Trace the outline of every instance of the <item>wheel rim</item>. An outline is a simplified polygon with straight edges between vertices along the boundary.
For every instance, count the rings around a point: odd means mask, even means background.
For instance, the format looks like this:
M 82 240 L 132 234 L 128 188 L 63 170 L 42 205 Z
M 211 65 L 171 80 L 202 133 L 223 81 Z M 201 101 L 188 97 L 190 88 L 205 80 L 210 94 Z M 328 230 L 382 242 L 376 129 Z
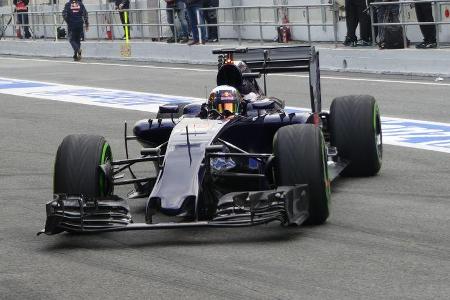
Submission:
M 375 140 L 376 148 L 378 160 L 381 162 L 382 160 L 383 145 L 382 142 L 382 133 L 380 116 L 379 109 L 377 104 L 375 104 L 374 107 L 374 122 Z

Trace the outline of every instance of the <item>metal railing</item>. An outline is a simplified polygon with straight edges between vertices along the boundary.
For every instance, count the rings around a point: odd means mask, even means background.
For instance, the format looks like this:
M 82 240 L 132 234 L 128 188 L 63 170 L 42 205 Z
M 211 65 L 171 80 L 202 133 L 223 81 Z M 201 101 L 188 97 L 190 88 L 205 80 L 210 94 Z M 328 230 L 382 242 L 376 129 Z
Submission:
M 235 23 L 237 22 L 219 22 L 216 24 L 206 24 L 198 25 L 198 27 L 206 27 L 206 28 L 215 26 L 222 27 L 237 27 L 239 46 L 242 42 L 242 36 L 241 31 L 242 27 L 259 27 L 259 39 L 261 44 L 264 44 L 263 31 L 263 27 L 276 27 L 280 26 L 295 27 L 307 27 L 308 43 L 312 44 L 311 33 L 311 27 L 332 27 L 333 31 L 334 42 L 338 43 L 338 28 L 339 12 L 338 7 L 334 0 L 327 4 L 294 5 L 277 5 L 255 6 L 236 6 L 230 7 L 202 8 L 197 13 L 197 18 L 199 21 L 201 12 L 205 13 L 215 10 L 218 16 L 219 11 L 231 11 L 235 15 L 242 15 L 245 21 L 246 10 L 257 10 L 258 19 L 255 23 L 250 21 Z M 278 17 L 278 10 L 286 10 L 286 14 L 289 15 L 289 10 L 305 10 L 305 22 L 283 22 L 279 20 L 276 22 L 267 22 L 262 19 L 262 10 L 274 10 Z M 315 10 L 313 9 L 321 10 L 322 22 L 311 22 L 311 10 Z M 327 22 L 326 9 L 332 12 L 332 22 Z
M 125 11 L 129 14 L 129 20 L 141 20 L 137 22 L 129 22 L 126 24 L 121 24 L 118 10 L 91 10 L 88 12 L 89 18 L 89 27 L 96 32 L 94 39 L 101 40 L 108 38 L 106 33 L 102 38 L 102 32 L 111 31 L 111 40 L 116 39 L 115 28 L 127 26 L 130 28 L 139 29 L 140 36 L 135 35 L 133 38 L 159 40 L 163 37 L 162 28 L 169 26 L 174 26 L 175 34 L 177 29 L 173 24 L 163 23 L 159 22 L 162 18 L 162 12 L 173 11 L 175 9 L 157 8 L 151 8 L 149 9 L 129 9 Z M 45 12 L 27 12 L 29 19 L 29 24 L 17 24 L 17 15 L 21 13 L 0 14 L 0 28 L 3 28 L 7 23 L 10 17 L 12 17 L 12 21 L 10 25 L 13 28 L 19 28 L 23 31 L 26 26 L 31 30 L 32 38 L 37 38 L 38 34 L 46 38 L 58 39 L 57 27 L 67 26 L 63 20 L 61 11 L 49 11 Z M 145 28 L 157 28 L 158 33 L 152 37 L 151 34 L 145 35 Z M 149 15 L 153 15 L 152 17 L 157 19 L 156 23 L 145 22 L 144 19 L 149 17 Z M 15 38 L 14 29 L 11 37 Z M 118 23 L 114 21 L 119 20 Z
M 249 27 L 259 27 L 259 41 L 264 44 L 264 37 L 263 28 L 268 27 L 288 26 L 289 28 L 300 27 L 307 28 L 307 41 L 311 44 L 313 40 L 311 30 L 312 27 L 332 28 L 334 42 L 337 43 L 338 37 L 337 27 L 338 17 L 338 10 L 334 1 L 329 1 L 332 3 L 324 4 L 298 5 L 247 6 L 222 7 L 214 8 L 205 8 L 200 10 L 206 12 L 213 9 L 217 13 L 222 12 L 225 17 L 226 12 L 231 12 L 236 15 L 240 14 L 245 17 L 247 13 L 256 10 L 258 16 L 256 21 L 247 20 L 243 22 L 227 22 L 224 17 L 224 21 L 217 24 L 203 24 L 198 27 L 208 27 L 217 26 L 222 28 L 233 26 L 237 29 L 239 44 L 242 42 L 242 28 Z M 163 18 L 161 15 L 170 11 L 176 16 L 175 9 L 169 8 L 152 8 L 150 9 L 131 9 L 127 10 L 130 15 L 130 20 L 141 20 L 137 22 L 130 22 L 128 26 L 139 29 L 140 36 L 133 34 L 133 39 L 139 38 L 143 40 L 150 37 L 145 34 L 145 28 L 153 27 L 157 28 L 158 34 L 151 39 L 160 40 L 163 36 L 163 27 L 174 26 L 174 35 L 178 39 L 178 25 L 160 22 Z M 39 34 L 33 34 L 33 38 L 38 35 L 47 38 L 53 38 L 57 39 L 57 27 L 65 25 L 62 20 L 61 11 L 57 11 L 58 6 L 52 6 L 52 11 L 42 12 L 36 12 L 32 11 L 28 12 L 30 21 L 28 26 L 33 33 L 39 30 Z M 89 10 L 90 29 L 97 32 L 96 37 L 89 34 L 90 38 L 100 40 L 104 39 L 105 28 L 111 28 L 113 40 L 116 36 L 117 28 L 124 26 L 119 22 L 113 21 L 119 13 L 117 10 Z M 279 10 L 286 10 L 287 15 L 293 11 L 303 10 L 305 22 L 283 22 L 278 17 Z M 0 17 L 0 26 L 4 25 L 7 21 L 5 17 L 13 15 L 12 28 L 22 28 L 26 25 L 16 23 L 16 14 L 2 14 Z M 268 10 L 276 14 L 275 21 L 265 21 L 262 14 Z M 321 17 L 321 21 L 315 22 L 311 21 L 311 12 L 315 10 L 320 10 Z M 155 14 L 157 22 L 151 23 L 142 21 L 150 14 Z M 330 11 L 332 13 L 331 22 L 328 17 Z M 15 37 L 14 30 L 12 36 Z M 104 20 L 112 20 L 108 22 Z
M 372 23 L 372 40 L 375 41 L 375 27 L 390 26 L 401 26 L 404 33 L 403 36 L 404 47 L 407 48 L 408 42 L 406 35 L 406 30 L 408 26 L 427 25 L 434 25 L 436 28 L 436 39 L 437 47 L 440 47 L 439 30 L 441 25 L 450 25 L 450 21 L 442 21 L 442 4 L 450 4 L 450 0 L 437 0 L 405 1 L 401 1 L 393 2 L 375 2 L 371 3 L 369 7 L 370 11 L 370 15 Z M 401 9 L 400 18 L 398 23 L 380 23 L 376 22 L 374 17 L 376 9 L 381 6 L 385 6 L 398 5 L 402 8 L 406 5 L 410 6 L 414 4 L 420 4 L 422 3 L 430 3 L 432 6 L 434 14 L 434 22 L 419 22 L 405 21 L 405 14 L 404 9 Z
M 298 27 L 307 29 L 307 41 L 310 45 L 313 40 L 312 27 L 322 27 L 324 31 L 328 28 L 332 29 L 334 42 L 338 43 L 338 28 L 339 14 L 337 5 L 334 0 L 326 4 L 292 5 L 241 6 L 210 8 L 200 9 L 205 13 L 214 9 L 218 15 L 223 14 L 224 18 L 218 18 L 218 24 L 205 24 L 197 26 L 199 31 L 201 27 L 211 27 L 216 26 L 223 30 L 234 26 L 239 44 L 241 44 L 243 39 L 242 28 L 259 28 L 259 38 L 261 45 L 265 42 L 264 34 L 268 32 L 263 28 L 285 26 L 292 28 Z M 397 25 L 402 27 L 405 33 L 408 26 L 427 25 L 436 26 L 436 35 L 438 48 L 441 44 L 440 35 L 440 28 L 444 25 L 449 25 L 450 21 L 443 21 L 442 6 L 448 4 L 450 0 L 421 0 L 419 1 L 374 2 L 369 6 L 372 23 L 372 36 L 375 37 L 375 28 L 381 26 L 388 26 Z M 175 8 L 150 8 L 148 9 L 131 9 L 127 10 L 132 21 L 127 25 L 132 29 L 132 38 L 143 40 L 160 40 L 166 36 L 163 29 L 173 25 L 175 37 L 178 38 L 178 25 L 164 22 L 164 15 L 170 11 L 176 17 Z M 374 18 L 374 14 L 377 7 L 388 5 L 397 5 L 401 7 L 419 3 L 431 3 L 433 7 L 435 22 L 414 22 L 405 20 L 405 9 L 401 10 L 400 23 L 377 23 Z M 119 21 L 118 10 L 90 10 L 89 15 L 91 32 L 87 35 L 87 39 L 107 40 L 107 30 L 111 33 L 110 39 L 118 39 L 119 28 L 125 26 Z M 33 38 L 40 37 L 57 39 L 57 27 L 65 25 L 62 19 L 61 11 L 56 5 L 51 7 L 52 11 L 42 12 L 31 11 L 27 13 L 30 21 L 28 25 L 33 34 Z M 16 23 L 16 14 L 10 13 L 8 14 L 0 14 L 0 29 L 4 28 L 12 15 L 11 28 L 22 28 L 26 25 Z M 299 16 L 298 11 L 303 11 L 304 18 L 296 18 L 301 21 L 285 22 L 279 18 L 279 10 L 284 10 L 287 15 Z M 311 15 L 314 10 L 320 10 L 321 20 L 312 21 Z M 275 18 L 267 21 L 267 11 L 273 11 Z M 235 20 L 228 21 L 225 17 L 227 13 L 233 15 Z M 406 47 L 408 41 L 404 33 L 404 42 Z M 253 13 L 253 20 L 246 17 Z M 16 37 L 15 30 L 12 30 L 12 37 Z M 222 39 L 220 29 L 218 39 Z M 200 13 L 196 16 L 200 18 Z M 256 31 L 254 36 L 258 36 Z

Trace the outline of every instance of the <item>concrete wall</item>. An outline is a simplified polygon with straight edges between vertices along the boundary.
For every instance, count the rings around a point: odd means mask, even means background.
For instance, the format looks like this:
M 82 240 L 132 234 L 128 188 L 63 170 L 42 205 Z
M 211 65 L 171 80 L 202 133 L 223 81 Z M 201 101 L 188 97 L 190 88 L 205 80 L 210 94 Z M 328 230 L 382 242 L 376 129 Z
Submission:
M 425 50 L 408 49 L 394 50 L 383 50 L 364 48 L 340 48 L 319 46 L 321 69 L 326 70 L 358 72 L 402 74 L 440 76 L 450 77 L 450 50 L 439 49 Z M 227 44 L 223 45 L 209 44 L 202 46 L 190 46 L 179 44 L 169 44 L 162 42 L 131 42 L 131 57 L 121 57 L 121 49 L 125 43 L 119 42 L 89 42 L 83 43 L 83 56 L 88 58 L 103 59 L 143 61 L 180 63 L 201 64 L 217 64 L 217 57 L 212 54 L 212 50 L 222 47 L 232 47 L 233 45 Z M 7 55 L 42 56 L 52 58 L 59 57 L 68 58 L 73 55 L 70 45 L 67 41 L 52 42 L 38 41 L 9 41 L 1 40 L 0 45 L 0 55 Z

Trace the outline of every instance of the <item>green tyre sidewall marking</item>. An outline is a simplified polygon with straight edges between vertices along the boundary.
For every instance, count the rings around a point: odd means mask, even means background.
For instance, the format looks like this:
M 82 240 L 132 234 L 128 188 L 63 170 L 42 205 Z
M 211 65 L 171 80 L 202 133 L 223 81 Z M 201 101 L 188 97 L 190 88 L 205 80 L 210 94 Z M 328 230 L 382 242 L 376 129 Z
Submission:
M 105 191 L 106 184 L 105 179 L 105 175 L 100 170 L 99 175 L 99 192 L 100 196 L 106 196 L 106 192 L 108 191 Z M 105 163 L 106 161 L 106 155 L 108 151 L 110 148 L 109 144 L 105 142 L 103 145 L 100 159 L 99 164 L 101 165 Z
M 324 141 L 323 134 L 321 131 L 320 136 L 321 150 L 323 168 L 324 170 L 324 180 L 326 197 L 327 201 L 327 205 L 329 206 L 330 202 L 331 191 L 329 181 L 328 166 L 326 158 L 325 153 L 326 150 L 324 146 Z

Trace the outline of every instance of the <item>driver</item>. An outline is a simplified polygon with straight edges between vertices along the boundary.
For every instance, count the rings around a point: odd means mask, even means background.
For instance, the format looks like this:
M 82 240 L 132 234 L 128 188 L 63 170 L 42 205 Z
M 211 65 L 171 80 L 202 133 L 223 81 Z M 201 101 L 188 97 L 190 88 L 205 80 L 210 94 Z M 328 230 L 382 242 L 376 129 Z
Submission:
M 222 85 L 213 89 L 210 94 L 208 101 L 208 108 L 210 111 L 214 111 L 225 117 L 230 117 L 240 113 L 242 109 L 243 101 L 242 97 L 237 89 L 231 86 L 226 85 Z
M 229 119 L 233 118 L 237 115 L 245 112 L 245 103 L 243 98 L 237 89 L 231 86 L 226 85 L 222 85 L 213 89 L 210 94 L 208 101 L 209 116 L 215 118 L 224 118 Z M 252 158 L 247 159 L 243 157 L 243 159 L 227 157 L 218 157 L 210 159 L 210 162 L 213 172 L 221 172 L 228 171 L 232 169 L 241 168 L 252 171 L 257 170 L 260 168 L 259 162 Z M 224 152 L 229 152 L 228 148 Z

